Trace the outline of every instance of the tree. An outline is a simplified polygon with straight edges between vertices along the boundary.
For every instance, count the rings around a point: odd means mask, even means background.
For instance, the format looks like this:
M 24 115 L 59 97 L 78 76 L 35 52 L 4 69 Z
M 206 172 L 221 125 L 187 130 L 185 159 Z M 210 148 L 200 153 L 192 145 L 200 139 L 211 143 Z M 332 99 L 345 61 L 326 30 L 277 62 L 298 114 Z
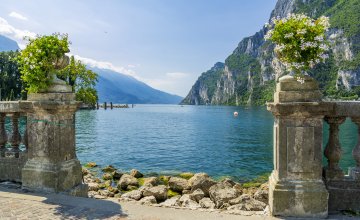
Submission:
M 10 51 L 6 52 L 0 52 L 0 86 L 1 100 L 17 100 L 21 98 L 22 96 L 22 90 L 23 88 L 20 76 L 20 73 L 16 59 L 18 52 L 16 51 Z
M 85 65 L 80 62 L 79 60 L 75 60 L 74 56 L 71 56 L 70 61 L 68 66 L 67 66 L 58 73 L 58 77 L 64 80 L 71 86 L 73 90 L 76 94 L 76 100 L 81 101 L 86 104 L 94 107 L 98 99 L 97 91 L 96 91 L 95 87 L 97 80 L 97 74 L 91 70 L 88 70 Z

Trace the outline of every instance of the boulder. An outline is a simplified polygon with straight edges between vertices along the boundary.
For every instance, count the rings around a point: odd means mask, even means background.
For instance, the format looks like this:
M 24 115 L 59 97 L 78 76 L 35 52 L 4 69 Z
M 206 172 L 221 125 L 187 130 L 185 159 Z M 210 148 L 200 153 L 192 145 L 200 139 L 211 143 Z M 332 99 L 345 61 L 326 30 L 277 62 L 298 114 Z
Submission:
M 240 203 L 245 202 L 251 199 L 251 196 L 248 194 L 244 194 L 240 196 L 234 199 L 233 199 L 228 202 L 230 205 L 235 205 Z
M 138 202 L 143 205 L 147 205 L 156 204 L 157 202 L 156 198 L 153 196 L 146 196 L 148 197 L 144 197 Z
M 260 201 L 256 200 L 252 198 L 249 200 L 247 200 L 238 204 L 228 207 L 227 210 L 235 210 L 252 211 L 263 211 L 266 207 L 267 205 L 264 203 Z
M 217 208 L 222 208 L 226 206 L 230 200 L 237 198 L 239 195 L 237 191 L 229 184 L 225 182 L 221 182 L 211 186 L 211 188 L 209 190 L 210 197 L 211 199 L 215 204 Z
M 232 187 L 240 194 L 243 194 L 243 188 L 241 184 L 237 183 Z
M 99 190 L 100 195 L 106 197 L 114 197 L 114 193 L 111 192 L 107 190 Z
M 107 166 L 102 169 L 103 172 L 110 173 L 115 171 L 117 169 L 115 168 L 111 165 Z
M 203 208 L 210 209 L 214 209 L 215 207 L 215 203 L 213 201 L 212 202 L 210 198 L 206 197 L 204 198 L 199 201 L 199 205 Z
M 107 190 L 115 194 L 117 194 L 119 192 L 118 188 L 110 186 L 106 188 L 108 189 Z
M 143 196 L 154 196 L 158 202 L 161 201 L 163 201 L 167 199 L 167 193 L 168 189 L 167 187 L 163 185 L 159 185 L 159 186 L 150 187 L 146 187 L 142 188 Z
M 132 186 L 138 186 L 139 184 L 138 185 L 138 180 L 134 177 L 130 175 L 126 174 L 124 174 L 120 179 L 117 186 L 118 186 L 119 189 L 126 189 L 129 185 Z
M 123 174 L 122 172 L 118 171 L 114 171 L 111 173 L 113 177 L 113 179 L 120 179 Z
M 221 180 L 221 183 L 225 183 L 229 185 L 231 185 L 231 187 L 235 186 L 236 184 L 236 182 L 235 182 L 229 178 L 224 178 L 226 179 Z
M 190 187 L 192 192 L 196 190 L 196 189 L 200 189 L 204 192 L 205 196 L 209 196 L 209 188 L 217 183 L 209 177 L 206 173 L 198 173 L 196 174 L 188 180 L 189 186 Z
M 184 190 L 183 189 L 182 194 L 190 194 L 191 192 L 191 190 Z
M 182 191 L 190 188 L 188 184 L 188 181 L 185 179 L 177 177 L 171 177 L 168 182 L 168 184 L 171 190 L 178 192 L 182 192 Z
M 106 197 L 101 195 L 94 195 L 94 197 L 92 198 L 99 199 L 106 199 Z
M 191 199 L 189 194 L 185 194 L 187 195 L 183 195 L 180 199 L 179 202 L 181 203 L 181 207 L 182 207 L 193 209 L 197 209 L 202 207 L 195 201 Z
M 102 179 L 107 180 L 109 180 L 113 179 L 112 175 L 109 173 L 104 173 L 102 177 Z
M 142 194 L 140 190 L 134 190 L 129 192 L 128 192 L 122 195 L 121 198 L 127 198 L 135 200 L 140 200 L 140 199 L 142 196 Z
M 157 186 L 159 183 L 159 179 L 156 177 L 147 177 L 149 178 L 144 178 L 144 185 Z
M 165 207 L 179 207 L 180 205 L 180 204 L 179 200 L 181 196 L 177 195 L 177 196 L 172 197 L 169 199 L 168 199 L 158 205 Z
M 267 190 L 258 189 L 255 193 L 254 195 L 254 199 L 259 200 L 257 201 L 265 202 L 263 203 L 268 204 L 268 199 L 269 191 Z
M 91 191 L 98 191 L 99 189 L 99 184 L 90 182 L 91 183 L 86 184 L 88 185 L 88 190 Z
M 143 174 L 139 171 L 135 169 L 133 169 L 130 171 L 130 175 L 136 178 L 140 178 L 143 177 Z
M 83 176 L 87 176 L 86 175 L 90 174 L 90 171 L 87 169 L 83 167 L 82 168 L 82 172 Z
M 191 199 L 197 202 L 198 202 L 202 199 L 203 199 L 205 195 L 203 191 L 201 189 L 197 189 L 194 191 L 190 194 L 189 193 L 190 199 Z
M 126 189 L 128 191 L 136 190 L 139 188 L 137 186 L 129 185 L 128 185 Z

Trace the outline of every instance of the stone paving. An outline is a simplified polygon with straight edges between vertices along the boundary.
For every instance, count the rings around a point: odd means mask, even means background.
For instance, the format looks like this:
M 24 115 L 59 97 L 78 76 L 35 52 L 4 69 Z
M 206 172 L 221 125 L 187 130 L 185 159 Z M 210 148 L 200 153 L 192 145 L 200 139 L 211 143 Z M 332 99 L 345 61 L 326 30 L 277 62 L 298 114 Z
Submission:
M 94 219 L 127 220 L 260 220 L 265 219 L 272 220 L 280 218 L 263 215 L 254 215 L 250 216 L 234 215 L 224 213 L 208 212 L 204 212 L 197 210 L 189 210 L 147 206 L 141 205 L 137 203 L 125 202 L 120 202 L 116 199 L 106 200 L 100 200 L 76 197 L 58 194 L 36 194 L 25 192 L 15 185 L 6 186 L 0 185 L 0 220 L 38 220 L 77 219 L 83 219 L 90 220 Z M 356 217 L 350 217 L 341 215 L 333 216 L 327 219 L 356 219 Z

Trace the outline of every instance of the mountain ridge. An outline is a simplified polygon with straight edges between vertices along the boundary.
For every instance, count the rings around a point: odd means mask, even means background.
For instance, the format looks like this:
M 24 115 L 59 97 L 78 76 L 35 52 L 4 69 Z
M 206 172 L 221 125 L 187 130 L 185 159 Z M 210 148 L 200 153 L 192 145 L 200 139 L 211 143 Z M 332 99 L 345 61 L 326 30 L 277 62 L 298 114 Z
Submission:
M 274 44 L 264 40 L 264 36 L 268 29 L 264 27 L 254 34 L 241 40 L 235 50 L 225 60 L 225 64 L 223 69 L 211 74 L 207 71 L 201 75 L 181 104 L 190 104 L 194 105 L 201 104 L 224 105 L 263 105 L 268 101 L 272 101 L 275 85 L 275 81 L 285 70 L 282 64 L 278 61 L 274 55 Z M 269 21 L 273 17 L 284 17 L 289 13 L 305 13 L 310 16 L 315 18 L 323 15 L 329 16 L 332 26 L 328 34 L 328 38 L 333 45 L 329 53 L 330 57 L 325 64 L 318 65 L 312 70 L 307 73 L 317 79 L 325 96 L 337 99 L 357 99 L 360 95 L 360 27 L 357 25 L 360 21 L 360 8 L 358 0 L 278 0 L 274 9 L 271 13 Z M 207 80 L 209 77 L 213 83 L 209 84 Z

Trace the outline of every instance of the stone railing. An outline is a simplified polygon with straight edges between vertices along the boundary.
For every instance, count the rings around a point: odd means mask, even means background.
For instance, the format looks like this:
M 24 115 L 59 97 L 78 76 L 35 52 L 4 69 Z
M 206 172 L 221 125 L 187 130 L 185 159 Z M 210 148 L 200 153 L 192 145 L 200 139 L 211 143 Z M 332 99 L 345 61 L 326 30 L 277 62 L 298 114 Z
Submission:
M 344 210 L 360 210 L 360 102 L 324 102 L 324 104 L 328 110 L 325 115 L 325 120 L 329 125 L 329 139 L 324 151 L 324 154 L 327 159 L 327 164 L 323 170 L 323 174 L 326 186 L 329 193 L 329 212 L 334 212 Z M 338 166 L 341 159 L 342 151 L 339 139 L 339 126 L 345 122 L 346 118 L 350 118 L 352 122 L 356 124 L 358 128 L 358 141 L 352 151 L 352 155 L 355 161 L 356 167 L 349 168 L 348 174 L 344 174 L 343 170 Z
M 62 193 L 79 196 L 87 196 L 87 185 L 82 182 L 82 170 L 81 165 L 76 155 L 75 146 L 75 113 L 81 103 L 75 100 L 75 94 L 71 92 L 71 88 L 63 83 L 61 84 L 54 84 L 47 92 L 28 94 L 28 99 L 23 101 L 11 102 L 0 102 L 0 181 L 16 181 L 22 183 L 22 188 L 33 191 Z M 25 116 L 27 122 L 23 124 L 24 133 L 19 131 L 19 118 Z
M 349 175 L 345 175 L 338 165 L 341 158 L 341 148 L 339 140 L 339 125 L 349 118 L 360 127 L 360 102 L 331 102 L 323 101 L 317 82 L 310 77 L 306 77 L 303 84 L 299 83 L 292 77 L 286 76 L 279 79 L 274 96 L 274 102 L 266 104 L 268 109 L 274 116 L 274 169 L 269 179 L 269 204 L 272 215 L 282 216 L 326 218 L 329 212 L 336 212 L 342 210 L 360 210 L 360 138 L 354 147 L 353 154 L 357 167 L 350 169 Z M 325 120 L 329 124 L 330 131 L 328 143 L 323 149 L 323 124 Z M 328 161 L 328 165 L 323 167 L 322 160 L 324 154 Z
M 22 117 L 26 117 L 26 113 L 21 110 L 19 106 L 19 102 L 0 102 L 0 181 L 12 181 L 21 182 L 21 171 L 24 166 L 27 159 L 27 133 L 26 124 L 27 123 L 23 124 L 24 128 L 24 133 L 22 137 L 19 130 L 20 125 L 19 120 Z

